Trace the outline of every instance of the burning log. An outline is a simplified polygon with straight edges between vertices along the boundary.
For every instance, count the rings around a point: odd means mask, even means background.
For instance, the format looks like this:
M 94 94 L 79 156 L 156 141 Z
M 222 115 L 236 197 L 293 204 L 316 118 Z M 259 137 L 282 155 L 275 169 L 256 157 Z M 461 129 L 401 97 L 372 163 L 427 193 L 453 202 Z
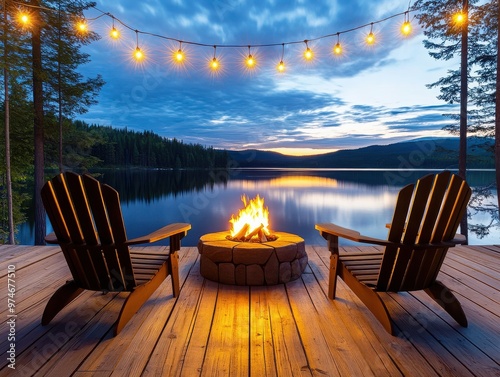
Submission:
M 234 237 L 232 237 L 233 240 L 244 241 L 245 239 L 245 235 L 248 230 L 250 226 L 248 223 L 244 225 L 237 234 L 236 233 Z
M 259 227 L 255 228 L 252 232 L 247 235 L 246 236 L 244 240 L 248 242 L 249 241 L 256 235 L 264 228 L 264 225 L 262 223 Z
M 258 232 L 258 237 L 261 243 L 267 242 L 268 241 L 266 236 L 265 232 L 261 231 L 263 230 L 261 228 Z

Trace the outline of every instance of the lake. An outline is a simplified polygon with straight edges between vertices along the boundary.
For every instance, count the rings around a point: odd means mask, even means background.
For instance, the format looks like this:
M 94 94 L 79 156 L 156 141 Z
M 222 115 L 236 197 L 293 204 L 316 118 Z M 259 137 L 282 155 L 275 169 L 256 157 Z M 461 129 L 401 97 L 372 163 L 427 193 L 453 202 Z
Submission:
M 315 223 L 330 222 L 359 231 L 365 235 L 382 238 L 387 236 L 386 223 L 390 223 L 398 191 L 406 184 L 413 182 L 430 171 L 422 170 L 353 170 L 325 169 L 311 170 L 289 169 L 240 169 L 228 171 L 109 170 L 96 173 L 98 179 L 112 186 L 120 193 L 123 215 L 129 238 L 147 234 L 171 222 L 187 222 L 192 224 L 192 229 L 182 241 L 182 246 L 196 246 L 200 236 L 207 233 L 229 230 L 229 218 L 243 207 L 241 196 L 246 195 L 251 199 L 258 194 L 263 197 L 270 213 L 270 226 L 272 230 L 294 233 L 302 237 L 309 245 L 327 245 L 325 241 L 314 228 Z M 469 171 L 467 179 L 472 188 L 486 187 L 495 181 L 495 171 Z M 487 236 L 469 231 L 469 244 L 500 244 L 500 227 L 489 227 Z M 33 244 L 33 225 L 27 222 L 20 227 L 17 241 L 22 244 Z M 492 222 L 491 215 L 470 210 L 472 216 L 469 220 L 469 227 L 476 225 L 486 226 Z M 490 196 L 483 201 L 483 206 L 497 203 L 496 191 L 486 189 Z M 342 245 L 352 245 L 351 241 L 341 240 Z M 50 222 L 46 230 L 51 231 Z

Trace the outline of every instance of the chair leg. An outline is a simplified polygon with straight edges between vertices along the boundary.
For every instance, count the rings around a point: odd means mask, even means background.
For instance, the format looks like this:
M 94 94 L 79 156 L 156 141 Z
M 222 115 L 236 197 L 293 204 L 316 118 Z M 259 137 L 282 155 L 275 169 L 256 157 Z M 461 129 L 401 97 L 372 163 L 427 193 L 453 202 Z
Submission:
M 166 278 L 169 274 L 169 268 L 166 261 L 151 280 L 135 288 L 126 299 L 122 307 L 115 326 L 114 335 L 118 335 L 132 317 L 148 299 Z
M 178 251 L 170 252 L 170 256 L 168 260 L 168 265 L 170 272 L 172 282 L 173 296 L 176 297 L 178 296 L 180 291 L 179 270 L 179 256 L 177 252 Z
M 49 324 L 52 319 L 67 305 L 85 290 L 81 288 L 73 281 L 69 281 L 64 285 L 59 288 L 52 296 L 49 300 L 43 312 L 41 324 L 45 325 Z
M 329 281 L 328 297 L 331 299 L 335 299 L 336 295 L 337 272 L 338 266 L 339 254 L 331 254 L 330 259 Z
M 339 275 L 343 280 L 356 295 L 366 306 L 378 320 L 390 335 L 394 335 L 393 324 L 388 311 L 383 301 L 377 292 L 358 281 L 343 265 L 340 268 Z
M 451 317 L 455 319 L 457 323 L 464 327 L 468 327 L 468 324 L 466 316 L 459 301 L 447 287 L 439 281 L 435 281 L 432 285 L 424 290 L 426 293 L 448 313 L 449 313 Z

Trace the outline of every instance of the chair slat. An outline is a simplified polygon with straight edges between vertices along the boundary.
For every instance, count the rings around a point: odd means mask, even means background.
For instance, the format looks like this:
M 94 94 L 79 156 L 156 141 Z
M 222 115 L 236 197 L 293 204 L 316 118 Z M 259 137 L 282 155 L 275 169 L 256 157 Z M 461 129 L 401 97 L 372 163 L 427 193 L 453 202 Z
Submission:
M 400 190 L 393 216 L 391 227 L 389 231 L 388 240 L 390 241 L 399 243 L 404 232 L 409 208 L 412 198 L 413 192 L 415 185 L 413 184 L 409 184 Z M 392 274 L 394 262 L 399 252 L 399 248 L 394 246 L 388 246 L 385 250 L 383 260 L 378 278 L 377 289 L 384 292 L 387 288 Z
M 75 209 L 73 198 L 69 190 L 67 181 L 64 175 L 58 175 L 52 182 L 55 194 L 59 203 L 62 215 L 65 220 L 71 241 L 71 254 L 74 259 L 75 265 L 80 265 L 81 277 L 86 283 L 82 288 L 91 289 L 99 289 L 100 285 L 99 279 L 88 251 L 77 213 Z
M 434 181 L 435 175 L 428 175 L 418 180 L 417 184 L 414 190 L 411 207 L 409 213 L 405 230 L 401 241 L 406 244 L 415 244 L 421 228 L 422 222 L 427 206 Z
M 120 205 L 119 195 L 118 192 L 108 185 L 101 185 L 102 194 L 104 199 L 115 243 L 117 253 L 125 283 L 125 290 L 131 290 L 136 284 L 130 254 L 129 247 L 123 244 L 127 241 L 126 231 Z
M 110 275 L 110 285 L 108 289 L 111 291 L 123 289 L 126 286 L 125 281 L 117 254 L 113 238 L 103 197 L 102 195 L 100 183 L 95 179 L 85 174 L 82 178 L 84 183 L 85 189 L 98 233 L 99 239 Z
M 101 245 L 99 244 L 93 219 L 85 190 L 80 175 L 70 172 L 65 173 L 68 188 L 71 195 L 75 211 L 77 215 L 83 236 L 85 240 L 86 247 L 99 281 L 99 287 L 93 289 L 97 289 L 110 286 L 110 275 L 102 252 Z
M 43 187 L 41 191 L 41 195 L 44 206 L 56 236 L 60 243 L 62 251 L 71 272 L 76 282 L 80 285 L 87 284 L 85 276 L 79 269 L 75 261 L 75 257 L 68 249 L 67 245 L 71 243 L 71 239 L 59 206 L 53 187 L 52 182 L 48 181 Z

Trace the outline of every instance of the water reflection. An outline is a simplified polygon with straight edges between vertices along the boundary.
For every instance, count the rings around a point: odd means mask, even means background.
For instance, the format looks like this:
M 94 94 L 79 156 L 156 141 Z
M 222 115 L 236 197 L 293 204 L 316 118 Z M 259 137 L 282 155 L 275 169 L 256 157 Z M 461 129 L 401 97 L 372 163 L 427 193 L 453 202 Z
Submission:
M 320 170 L 311 171 L 266 169 L 262 170 L 208 171 L 113 171 L 101 172 L 98 179 L 116 188 L 120 194 L 124 218 L 129 238 L 143 235 L 171 222 L 188 222 L 192 224 L 192 229 L 183 241 L 183 246 L 195 246 L 200 236 L 206 233 L 228 230 L 230 216 L 241 207 L 241 197 L 243 193 L 253 199 L 257 194 L 264 198 L 270 212 L 270 229 L 277 231 L 283 231 L 297 234 L 304 238 L 307 244 L 326 244 L 314 228 L 315 224 L 321 222 L 333 222 L 339 225 L 357 230 L 366 235 L 383 238 L 388 234 L 384 224 L 390 223 L 399 188 L 428 173 L 427 171 L 372 171 L 360 170 L 354 171 Z M 486 186 L 494 181 L 494 172 L 490 171 L 468 172 L 468 181 L 471 186 Z M 500 242 L 499 227 L 490 229 L 490 234 L 480 240 L 474 233 L 469 235 L 471 244 L 494 244 Z M 489 223 L 489 219 L 479 218 L 485 214 L 479 214 L 469 222 Z M 496 200 L 496 193 L 492 191 L 492 200 Z M 27 239 L 21 243 L 33 243 Z M 342 241 L 344 245 L 350 242 Z

